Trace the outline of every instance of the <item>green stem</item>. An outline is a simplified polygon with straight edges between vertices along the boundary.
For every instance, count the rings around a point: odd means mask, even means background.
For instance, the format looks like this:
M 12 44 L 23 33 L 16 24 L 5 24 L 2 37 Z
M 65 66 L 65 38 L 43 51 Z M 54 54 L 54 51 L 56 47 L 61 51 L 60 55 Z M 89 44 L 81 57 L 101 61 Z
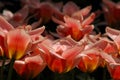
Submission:
M 7 80 L 11 80 L 12 77 L 13 67 L 15 60 L 16 59 L 12 58 L 10 63 L 8 75 Z
M 4 66 L 6 58 L 3 58 L 1 69 L 0 74 L 0 79 L 3 80 L 4 79 L 3 74 L 4 70 Z

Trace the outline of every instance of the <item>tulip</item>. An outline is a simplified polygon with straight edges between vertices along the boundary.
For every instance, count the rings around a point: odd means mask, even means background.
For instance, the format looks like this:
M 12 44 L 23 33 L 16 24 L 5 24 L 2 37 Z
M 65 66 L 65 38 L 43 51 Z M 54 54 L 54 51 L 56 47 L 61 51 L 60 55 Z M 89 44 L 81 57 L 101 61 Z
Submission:
M 107 67 L 108 71 L 110 74 L 110 75 L 113 79 L 114 80 L 119 80 L 120 78 L 119 74 L 120 76 L 120 62 L 119 64 L 120 59 L 117 57 L 118 58 L 114 58 L 117 64 L 110 64 L 112 65 L 108 64 Z
M 115 29 L 113 29 L 109 27 L 107 27 L 106 30 L 106 32 L 108 36 L 109 37 L 113 40 L 118 50 L 119 55 L 120 53 L 119 54 L 120 51 L 120 34 L 119 36 L 120 32 L 120 31 Z
M 119 16 L 120 12 L 120 6 L 119 2 L 117 3 L 114 2 L 110 0 L 103 0 L 103 1 L 102 5 L 103 4 L 102 8 L 103 6 L 104 15 L 107 22 L 109 26 L 113 28 L 120 29 L 119 26 L 120 26 L 119 21 L 120 23 L 120 14 Z
M 46 65 L 44 58 L 43 58 L 41 53 L 40 53 L 39 49 L 36 48 L 33 52 L 34 53 L 29 54 L 31 55 L 26 56 L 20 60 L 16 60 L 14 64 L 14 68 L 17 73 L 23 78 L 26 80 L 32 79 L 36 77 L 39 73 L 43 71 Z
M 1 15 L 0 18 L 0 56 L 4 56 L 5 54 L 6 52 L 7 54 L 7 49 L 5 45 L 6 41 L 6 33 L 14 28 L 13 27 L 13 26 L 6 21 Z
M 35 49 L 37 44 L 41 42 L 44 38 L 41 35 L 42 32 L 44 31 L 45 27 L 40 28 L 33 30 L 32 31 L 32 27 L 30 25 L 24 26 L 20 26 L 16 28 L 15 28 L 10 24 L 1 16 L 0 17 L 0 41 L 2 41 L 2 43 L 0 43 L 0 55 L 3 56 L 3 55 L 8 58 L 11 59 L 10 62 L 10 64 L 8 74 L 7 80 L 11 80 L 12 78 L 11 79 L 12 75 L 13 67 L 15 60 L 21 59 L 23 57 L 30 51 L 30 52 L 34 49 Z M 2 69 L 1 71 L 1 76 L 2 74 Z M 4 68 L 4 64 L 2 65 Z M 4 61 L 2 62 L 4 63 Z
M 7 38 L 7 42 L 8 54 L 6 53 L 8 58 L 13 59 L 11 58 L 18 59 L 19 59 L 23 57 L 25 53 L 25 50 L 26 52 L 29 46 L 30 46 L 31 40 L 30 36 L 23 30 L 21 29 L 14 29 L 16 30 L 12 30 L 8 32 L 7 36 L 6 40 Z
M 69 71 L 75 67 L 79 60 L 80 59 L 76 56 L 79 54 L 80 54 L 80 52 L 84 49 L 84 45 L 83 44 L 81 45 L 77 43 L 69 37 L 61 39 L 60 39 L 52 42 L 51 45 L 47 45 L 50 53 L 46 56 L 46 61 L 49 68 L 51 70 L 54 72 L 60 73 L 64 73 Z
M 120 66 L 116 66 L 113 68 L 109 68 L 110 74 L 114 80 L 119 80 L 120 78 L 119 74 L 120 76 Z
M 114 43 L 109 40 L 105 38 L 102 38 L 98 39 L 98 37 L 95 41 L 96 36 L 92 36 L 88 35 L 89 36 L 86 36 L 82 39 L 85 41 L 87 41 L 86 44 L 84 51 L 82 51 L 82 53 L 88 55 L 86 56 L 82 56 L 78 65 L 77 64 L 77 68 L 84 72 L 92 72 L 94 71 L 100 66 L 104 67 L 106 64 L 106 60 L 111 61 L 109 62 L 114 62 L 114 60 L 112 58 L 113 54 L 115 56 L 117 54 L 118 50 L 117 50 L 115 45 L 114 44 Z
M 79 10 L 79 8 L 74 2 L 70 1 L 68 1 L 63 7 L 63 13 L 66 15 L 72 16 L 71 15 Z
M 106 32 L 108 36 L 109 37 L 113 40 L 115 45 L 116 45 L 117 50 L 116 51 L 118 52 L 115 52 L 119 55 L 113 57 L 115 58 L 113 58 L 116 62 L 118 64 L 111 64 L 113 65 L 108 64 L 107 67 L 109 72 L 111 76 L 114 80 L 119 80 L 120 79 L 119 75 L 120 73 L 119 68 L 120 70 L 120 63 L 118 62 L 120 62 L 119 58 L 120 50 L 120 31 L 116 29 L 113 29 L 109 27 L 107 27 L 106 30 Z
M 73 17 L 65 16 L 64 15 L 64 19 L 65 23 L 62 22 L 57 20 L 56 18 L 55 21 L 59 24 L 60 24 L 57 28 L 57 33 L 62 37 L 64 37 L 70 35 L 74 40 L 79 41 L 81 38 L 82 40 L 82 38 L 85 34 L 89 34 L 94 28 L 94 26 L 93 25 L 89 25 L 89 22 L 90 24 L 92 17 L 93 19 L 94 14 L 93 13 L 90 17 L 89 15 L 89 18 L 85 20 L 82 22 L 81 22 L 77 19 L 71 18 Z
M 24 6 L 24 7 L 20 9 L 20 10 L 13 14 L 12 13 L 13 16 L 7 21 L 15 27 L 17 27 L 21 25 L 28 24 L 25 22 L 28 22 L 24 20 L 27 18 L 27 17 L 29 13 L 29 11 L 28 6 Z M 6 15 L 6 17 L 7 17 L 7 16 Z
M 101 61 L 105 60 L 104 61 L 108 63 L 106 64 L 113 65 L 111 64 L 118 65 L 118 63 L 113 59 L 112 55 L 110 55 L 98 48 L 91 48 L 93 49 L 88 49 L 81 52 L 81 54 L 86 54 L 86 56 L 82 56 L 80 61 L 78 65 L 77 64 L 77 68 L 84 72 L 92 72 L 96 70 L 98 66 L 99 67 L 101 65 Z
M 61 20 L 57 18 L 54 16 L 53 15 L 52 19 L 55 23 L 59 24 L 57 27 L 57 32 L 60 37 L 65 37 L 69 35 L 75 40 L 78 41 L 82 39 L 85 34 L 89 34 L 94 28 L 94 26 L 90 24 L 94 21 L 96 15 L 94 14 L 96 13 L 91 13 L 90 15 L 90 12 L 92 8 L 91 6 L 88 6 L 82 9 L 79 9 L 79 8 L 74 2 L 70 1 L 66 3 L 63 7 L 63 14 L 64 12 L 63 20 Z M 70 8 L 72 9 L 69 9 Z
M 88 52 L 88 56 L 83 56 L 80 60 L 80 61 L 77 67 L 78 69 L 80 69 L 81 71 L 83 71 L 83 72 L 92 72 L 97 69 L 98 66 L 99 66 L 100 63 L 100 56 L 97 54 L 93 52 Z M 89 56 L 89 57 L 88 57 Z
M 17 28 L 15 28 L 10 24 L 1 16 L 0 17 L 0 25 L 1 23 L 0 28 L 0 32 L 1 30 L 0 35 L 0 39 L 1 43 L 0 41 L 1 49 L 0 48 L 1 52 L 5 51 L 5 55 L 9 58 L 12 59 L 10 58 L 20 59 L 23 55 L 24 57 L 25 52 L 29 49 L 27 48 L 30 48 L 30 45 L 40 43 L 43 38 L 40 34 L 44 31 L 45 27 L 41 27 L 34 30 L 31 29 L 33 28 L 29 25 L 25 26 L 20 26 Z M 4 53 L 0 54 L 3 55 L 3 54 Z

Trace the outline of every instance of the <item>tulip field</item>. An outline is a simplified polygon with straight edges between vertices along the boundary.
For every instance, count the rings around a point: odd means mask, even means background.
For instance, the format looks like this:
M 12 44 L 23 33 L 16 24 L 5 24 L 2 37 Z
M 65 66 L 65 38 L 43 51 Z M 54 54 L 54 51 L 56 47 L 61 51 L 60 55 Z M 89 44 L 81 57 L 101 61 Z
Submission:
M 120 1 L 118 0 L 63 0 L 65 1 L 59 0 L 0 0 L 0 80 L 120 80 Z

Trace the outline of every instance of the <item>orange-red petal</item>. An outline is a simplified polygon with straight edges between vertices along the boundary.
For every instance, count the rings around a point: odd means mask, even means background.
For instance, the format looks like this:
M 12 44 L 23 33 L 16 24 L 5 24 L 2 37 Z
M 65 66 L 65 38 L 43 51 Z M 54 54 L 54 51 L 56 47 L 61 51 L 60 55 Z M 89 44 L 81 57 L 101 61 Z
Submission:
M 7 36 L 7 40 L 8 54 L 7 53 L 8 58 L 9 58 L 12 59 L 10 58 L 20 59 L 25 53 L 25 52 L 27 49 L 31 41 L 31 39 L 29 35 L 22 29 L 14 29 L 16 30 L 12 30 L 8 32 Z

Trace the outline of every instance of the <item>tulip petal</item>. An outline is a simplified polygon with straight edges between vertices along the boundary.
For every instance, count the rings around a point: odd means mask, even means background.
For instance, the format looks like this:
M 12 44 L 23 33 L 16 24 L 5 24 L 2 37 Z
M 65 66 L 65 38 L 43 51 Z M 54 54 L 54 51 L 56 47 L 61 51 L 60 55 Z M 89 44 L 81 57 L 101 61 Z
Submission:
M 8 32 L 7 36 L 7 40 L 8 52 L 7 56 L 11 59 L 11 58 L 20 59 L 25 53 L 25 52 L 27 49 L 31 41 L 31 39 L 29 35 L 22 29 L 14 29 L 16 30 L 12 30 Z
M 106 47 L 108 43 L 108 42 L 102 39 L 103 40 L 100 40 L 95 43 L 90 47 L 88 48 L 91 49 L 94 47 L 94 48 L 98 48 L 104 50 Z
M 30 79 L 30 77 L 33 78 L 35 77 L 45 68 L 46 64 L 39 54 L 31 57 L 27 57 L 25 60 L 25 61 L 27 68 L 30 72 L 31 73 L 27 73 L 30 75 L 28 75 Z M 27 74 L 26 73 L 26 75 L 27 75 Z
M 10 31 L 9 30 L 13 29 L 13 26 L 6 21 L 8 20 L 5 20 L 1 15 L 0 18 L 0 27 L 4 30 Z
M 45 26 L 38 28 L 34 30 L 32 30 L 28 32 L 31 36 L 32 35 L 40 34 L 38 35 L 42 34 L 45 29 Z
M 53 58 L 50 65 L 47 66 L 52 70 L 52 71 L 60 73 L 66 72 L 66 60 L 58 58 L 55 58 L 51 57 Z
M 95 13 L 93 13 L 82 22 L 82 26 L 88 25 L 92 23 L 94 20 L 96 16 Z
M 83 35 L 84 35 L 88 33 L 92 32 L 93 28 L 94 30 L 94 25 L 86 25 L 84 29 L 82 31 Z
M 85 54 L 86 55 L 92 53 L 96 55 L 98 55 L 103 59 L 110 64 L 117 64 L 115 60 L 114 60 L 112 56 L 99 49 L 93 48 L 91 49 L 80 52 L 82 53 L 77 56 L 80 57 L 81 57 L 81 54 Z M 89 57 L 89 56 L 88 55 L 88 57 Z
M 22 76 L 22 75 L 24 71 L 26 66 L 24 61 L 20 60 L 22 61 L 18 60 L 16 60 L 14 64 L 14 68 L 19 75 Z
M 63 52 L 62 57 L 64 57 L 65 58 L 67 62 L 66 63 L 67 67 L 67 71 L 71 70 L 71 68 L 74 68 L 77 63 L 78 65 L 79 59 L 77 57 L 78 53 L 79 55 L 81 51 L 82 52 L 85 46 L 83 45 L 79 46 L 81 45 L 77 45 L 72 48 L 68 49 L 68 50 Z
M 67 16 L 65 16 L 64 19 L 66 23 L 66 24 L 70 31 L 67 32 L 71 35 L 71 37 L 76 40 L 82 39 L 80 38 L 83 36 L 82 31 L 81 32 L 82 27 L 79 20 L 72 18 L 71 18 Z
M 112 78 L 115 80 L 119 80 L 120 79 L 120 75 L 119 77 L 120 73 L 120 66 L 115 66 L 113 67 L 109 66 L 108 69 Z
M 28 15 L 29 9 L 27 5 L 24 6 L 24 7 L 14 14 L 13 18 L 15 22 L 19 21 L 17 22 L 23 22 Z M 16 26 L 18 26 L 17 24 Z
M 109 37 L 114 40 L 120 33 L 120 31 L 115 29 L 109 28 L 111 27 L 106 27 L 106 32 Z
M 118 49 L 120 50 L 120 33 L 114 40 L 114 41 L 116 44 Z
M 92 8 L 92 6 L 88 6 L 80 10 L 80 12 L 82 15 L 83 16 L 87 16 L 90 12 Z
M 90 54 L 88 54 L 88 56 L 83 56 L 79 63 L 78 66 L 79 69 L 82 70 L 83 72 L 87 72 L 88 71 L 88 72 L 93 72 L 99 65 L 100 58 L 99 55 L 96 55 L 95 53 L 90 53 Z M 89 56 L 89 57 L 88 57 Z
M 69 15 L 70 16 L 75 12 L 79 10 L 79 8 L 74 2 L 70 1 L 66 3 L 63 7 L 63 13 Z

